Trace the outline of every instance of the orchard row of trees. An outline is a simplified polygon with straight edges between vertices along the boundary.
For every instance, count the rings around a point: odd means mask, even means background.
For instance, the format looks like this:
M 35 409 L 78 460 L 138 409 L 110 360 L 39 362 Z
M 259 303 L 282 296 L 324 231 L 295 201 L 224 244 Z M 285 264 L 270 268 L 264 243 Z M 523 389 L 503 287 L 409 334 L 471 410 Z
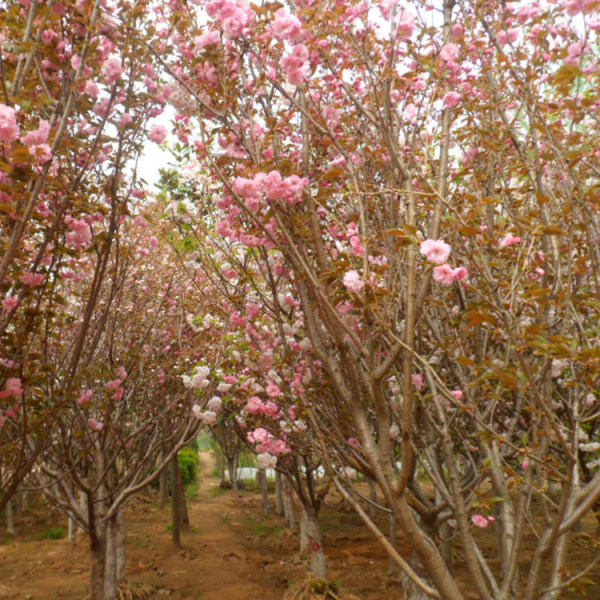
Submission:
M 94 554 L 93 598 L 114 598 L 117 576 L 106 579 L 107 543 L 123 502 L 151 480 L 159 453 L 165 462 L 202 424 L 237 437 L 257 453 L 259 467 L 277 467 L 301 501 L 314 575 L 326 576 L 326 565 L 318 528 L 318 510 L 332 486 L 355 508 L 403 571 L 407 598 L 553 600 L 599 562 L 597 542 L 587 536 L 591 564 L 578 574 L 565 569 L 574 528 L 600 501 L 599 439 L 600 233 L 598 214 L 599 1 L 497 3 L 480 0 L 262 3 L 228 0 L 165 3 L 53 2 L 9 5 L 2 14 L 2 105 L 0 109 L 2 244 L 2 494 L 0 508 L 31 469 L 39 482 L 60 481 L 59 499 L 89 533 Z M 146 136 L 160 144 L 168 133 L 163 125 L 147 124 L 168 103 L 174 108 L 179 172 L 163 175 L 162 208 L 147 201 L 137 184 L 136 160 Z M 401 557 L 394 548 L 395 536 L 379 530 L 357 499 L 352 481 L 357 471 L 376 482 L 394 524 L 413 543 L 413 557 Z M 482 547 L 477 527 L 495 528 L 498 543 L 491 553 Z M 458 581 L 453 560 L 458 549 L 466 559 L 470 585 Z M 87 513 L 78 508 L 77 490 L 87 496 Z M 321 465 L 328 476 L 319 485 L 312 475 Z
M 41 488 L 90 538 L 92 599 L 116 598 L 118 584 L 125 578 L 121 510 L 126 500 L 153 481 L 181 447 L 193 438 L 198 426 L 180 376 L 188 368 L 187 361 L 206 347 L 208 360 L 211 356 L 208 343 L 194 347 L 193 332 L 184 320 L 189 310 L 201 310 L 203 300 L 169 251 L 159 224 L 160 214 L 148 201 L 136 166 L 147 138 L 162 133 L 147 122 L 164 110 L 168 87 L 155 83 L 156 73 L 145 37 L 128 34 L 147 22 L 150 6 L 100 2 L 44 2 L 0 3 L 0 388 L 0 511 L 8 504 L 20 486 Z

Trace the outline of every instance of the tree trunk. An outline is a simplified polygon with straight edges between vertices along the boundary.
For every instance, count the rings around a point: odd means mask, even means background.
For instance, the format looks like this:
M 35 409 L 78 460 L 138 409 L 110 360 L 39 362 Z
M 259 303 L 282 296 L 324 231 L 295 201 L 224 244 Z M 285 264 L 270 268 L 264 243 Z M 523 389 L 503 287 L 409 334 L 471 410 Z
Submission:
M 390 543 L 394 550 L 397 550 L 397 522 L 395 514 L 393 510 L 389 513 L 389 535 Z M 397 569 L 397 565 L 393 557 L 390 557 L 389 564 L 390 570 L 394 571 Z
M 180 516 L 181 530 L 185 532 L 189 531 L 190 527 L 189 515 L 187 507 L 187 500 L 185 494 L 185 490 L 182 477 L 181 471 L 179 468 L 178 473 L 177 482 L 178 492 L 178 496 L 180 504 Z
M 71 543 L 75 543 L 77 534 L 78 528 L 78 526 L 74 518 L 70 515 L 68 517 L 68 538 Z
M 325 579 L 327 576 L 327 561 L 323 550 L 320 529 L 317 517 L 312 509 L 310 508 L 304 511 L 305 517 L 305 526 L 310 554 L 310 570 L 313 577 Z
M 118 586 L 124 582 L 126 578 L 124 529 L 122 511 L 121 509 L 107 522 L 106 539 L 105 572 L 104 578 L 105 580 L 104 588 L 105 600 L 112 600 L 118 596 Z
M 232 487 L 232 490 L 237 491 L 239 490 L 239 487 L 237 475 L 237 455 L 232 458 L 227 458 L 229 476 Z
M 268 516 L 270 511 L 269 500 L 269 494 L 267 477 L 265 469 L 258 469 L 257 477 L 259 481 L 261 490 L 261 511 L 263 516 Z
M 369 492 L 369 496 L 371 501 L 377 504 L 377 488 L 375 480 L 368 478 Z M 377 507 L 373 504 L 369 504 L 368 513 L 371 518 L 375 518 L 377 513 Z
M 221 482 L 226 482 L 225 471 L 226 471 L 225 466 L 225 461 L 223 453 L 217 448 L 214 452 L 215 452 L 216 462 L 219 474 L 219 478 Z
M 10 498 L 7 503 L 5 511 L 6 515 L 6 522 L 7 534 L 10 536 L 15 536 L 16 534 L 14 525 L 13 502 L 13 498 Z
M 106 538 L 104 532 L 91 532 L 90 539 L 91 564 L 90 577 L 90 600 L 108 600 L 105 596 L 105 571 L 106 549 Z
M 309 544 L 308 531 L 307 516 L 306 511 L 303 505 L 301 503 L 300 508 L 300 555 L 305 556 L 309 554 Z
M 275 511 L 277 515 L 283 515 L 284 513 L 282 482 L 282 476 L 280 472 L 276 470 L 275 487 Z
M 282 483 L 283 506 L 285 519 L 286 528 L 291 531 L 295 530 L 296 526 L 295 519 L 293 501 L 293 492 L 288 480 L 284 476 Z
M 119 510 L 117 514 L 117 546 L 116 544 L 117 552 L 117 584 L 121 584 L 125 582 L 127 576 L 126 573 L 126 563 L 125 540 L 125 532 L 123 511 Z
M 179 495 L 181 492 L 179 484 L 180 479 L 178 457 L 176 453 L 171 461 L 172 469 L 172 511 L 173 515 L 172 524 L 172 537 L 173 543 L 176 548 L 181 548 L 181 502 Z
M 168 505 L 169 499 L 169 469 L 164 467 L 159 477 L 159 505 L 160 509 L 164 509 Z M 161 454 L 160 460 L 161 464 L 163 463 L 165 454 L 164 451 Z

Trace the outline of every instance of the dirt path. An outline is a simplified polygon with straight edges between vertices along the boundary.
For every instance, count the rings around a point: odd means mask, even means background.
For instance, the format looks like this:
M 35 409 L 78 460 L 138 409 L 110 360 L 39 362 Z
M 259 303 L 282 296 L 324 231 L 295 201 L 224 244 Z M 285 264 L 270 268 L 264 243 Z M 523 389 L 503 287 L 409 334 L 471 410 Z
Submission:
M 243 496 L 234 493 L 214 494 L 219 483 L 212 477 L 213 465 L 211 453 L 201 453 L 200 491 L 197 498 L 189 505 L 191 531 L 182 535 L 183 550 L 179 551 L 173 547 L 170 534 L 171 513 L 170 508 L 160 512 L 154 499 L 137 498 L 126 509 L 126 546 L 128 575 L 135 588 L 149 599 L 166 597 L 175 600 L 280 600 L 286 587 L 284 582 L 268 570 L 268 563 L 261 554 L 248 549 L 232 525 L 244 518 L 252 510 Z M 0 546 L 0 600 L 81 600 L 87 595 L 89 564 L 87 540 L 83 535 L 73 545 L 65 539 L 56 540 L 38 539 L 51 528 L 66 527 L 65 518 L 59 512 L 49 513 L 48 509 L 17 521 L 18 530 L 24 534 Z
M 211 476 L 213 469 L 212 456 L 210 452 L 201 453 L 202 469 L 200 475 L 200 498 L 190 506 L 190 519 L 193 528 L 196 524 L 200 529 L 198 541 L 200 545 L 195 548 L 199 556 L 192 562 L 201 600 L 249 600 L 253 599 L 270 600 L 280 599 L 283 590 L 273 589 L 279 586 L 276 581 L 271 581 L 269 573 L 265 571 L 262 557 L 252 553 L 243 547 L 228 522 L 238 517 L 238 511 L 244 506 L 244 498 L 235 494 L 211 496 L 211 491 L 217 483 Z

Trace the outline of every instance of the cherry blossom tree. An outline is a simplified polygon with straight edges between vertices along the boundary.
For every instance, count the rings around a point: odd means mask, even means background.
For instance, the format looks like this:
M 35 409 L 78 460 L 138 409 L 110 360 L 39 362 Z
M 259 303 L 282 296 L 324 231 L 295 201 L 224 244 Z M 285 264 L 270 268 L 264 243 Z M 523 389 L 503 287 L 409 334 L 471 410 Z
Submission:
M 180 86 L 170 100 L 178 112 L 177 132 L 207 190 L 199 220 L 212 219 L 216 235 L 246 249 L 267 283 L 274 264 L 288 276 L 292 301 L 298 303 L 313 362 L 325 374 L 329 391 L 307 408 L 312 427 L 339 490 L 353 500 L 335 464 L 357 465 L 375 479 L 414 553 L 408 561 L 385 545 L 404 572 L 406 597 L 555 599 L 589 570 L 565 576 L 572 528 L 600 499 L 600 479 L 596 459 L 598 409 L 598 220 L 596 214 L 598 71 L 596 2 L 511 3 L 463 2 L 304 2 L 289 6 L 220 0 L 173 10 L 169 38 L 153 46 L 157 59 Z M 454 574 L 452 543 L 465 555 L 470 582 L 462 585 Z M 483 525 L 496 529 L 498 544 L 492 553 L 485 553 L 479 531 Z M 537 539 L 528 569 L 519 561 L 529 537 Z M 230 262 L 222 274 L 233 280 L 245 273 Z M 434 496 L 419 482 L 418 471 L 428 473 Z M 547 492 L 552 479 L 561 483 L 557 496 Z M 590 547 L 590 567 L 598 561 Z

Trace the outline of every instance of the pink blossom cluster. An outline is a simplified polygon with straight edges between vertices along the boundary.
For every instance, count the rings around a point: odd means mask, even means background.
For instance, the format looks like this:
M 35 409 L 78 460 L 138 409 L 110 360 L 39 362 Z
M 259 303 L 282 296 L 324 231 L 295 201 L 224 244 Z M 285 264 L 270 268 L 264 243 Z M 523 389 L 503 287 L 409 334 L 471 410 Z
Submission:
M 199 48 L 203 48 L 220 43 L 220 33 L 215 30 L 210 30 L 200 35 L 195 37 L 194 40 L 195 45 Z
M 295 15 L 291 14 L 287 8 L 280 8 L 275 14 L 275 18 L 272 24 L 272 30 L 275 37 L 292 42 L 297 42 L 302 33 L 302 25 L 299 19 Z
M 450 285 L 454 282 L 466 279 L 468 276 L 468 271 L 463 267 L 459 267 L 454 269 L 447 264 L 446 264 L 433 268 L 433 277 L 435 280 L 443 285 Z
M 272 171 L 267 174 L 263 173 L 257 173 L 252 179 L 240 177 L 234 179 L 232 183 L 232 188 L 235 193 L 244 198 L 247 208 L 255 213 L 264 203 L 264 197 L 270 200 L 285 200 L 291 204 L 300 200 L 302 190 L 308 183 L 308 179 L 294 175 L 284 177 L 277 171 Z
M 23 393 L 22 380 L 18 377 L 14 377 L 12 378 L 8 378 L 5 382 L 4 389 L 0 393 L 0 398 L 4 398 L 21 395 Z
M 512 245 L 519 244 L 523 241 L 522 240 L 521 238 L 510 233 L 508 233 L 499 243 L 500 247 L 508 247 Z
M 167 136 L 167 131 L 165 127 L 158 124 L 154 124 L 151 128 L 148 136 L 150 140 L 158 144 L 163 143 Z
M 64 220 L 70 230 L 65 237 L 67 244 L 76 249 L 86 248 L 90 246 L 92 242 L 92 232 L 89 224 L 84 220 L 75 218 L 68 216 Z
M 24 144 L 30 146 L 34 146 L 44 144 L 48 140 L 50 129 L 50 123 L 46 120 L 40 119 L 38 129 L 31 131 L 22 137 L 21 139 Z
M 7 312 L 11 311 L 17 307 L 19 303 L 19 299 L 17 297 L 13 296 L 7 296 L 2 302 L 3 309 Z
M 246 409 L 250 414 L 263 414 L 272 418 L 277 418 L 279 414 L 279 407 L 275 403 L 270 401 L 264 402 L 256 396 L 252 396 L 247 400 Z
M 486 517 L 480 514 L 474 514 L 471 518 L 473 524 L 480 528 L 484 528 L 488 526 L 488 524 L 495 521 L 494 517 L 490 516 Z
M 431 262 L 437 264 L 442 264 L 446 262 L 451 252 L 451 247 L 442 240 L 425 239 L 420 245 L 420 253 L 424 255 Z
M 195 417 L 203 422 L 204 425 L 211 425 L 215 423 L 217 419 L 217 412 L 209 410 L 203 411 L 199 405 L 195 405 L 192 407 L 192 411 Z
M 291 452 L 290 447 L 282 439 L 274 439 L 274 436 L 264 428 L 261 427 L 247 433 L 247 437 L 248 441 L 257 445 L 256 448 L 258 452 L 267 452 L 276 456 L 283 454 L 287 454 Z
M 88 424 L 90 428 L 94 431 L 101 432 L 104 427 L 104 423 L 98 421 L 92 418 L 88 418 Z
M 281 60 L 281 66 L 286 74 L 289 83 L 296 86 L 300 85 L 309 71 L 309 66 L 308 62 L 309 54 L 308 47 L 304 44 L 300 43 L 295 45 L 292 49 L 291 53 L 285 56 Z
M 45 275 L 40 273 L 25 272 L 20 275 L 19 280 L 24 284 L 33 287 L 41 285 L 44 281 Z
M 444 95 L 442 99 L 443 105 L 444 110 L 450 110 L 458 106 L 462 100 L 461 94 L 455 91 L 449 91 Z
M 0 142 L 13 142 L 17 140 L 20 132 L 20 128 L 17 122 L 17 115 L 15 109 L 4 104 L 0 104 Z
M 104 63 L 101 71 L 104 79 L 107 84 L 110 85 L 116 82 L 121 78 L 123 71 L 122 65 L 120 59 L 116 57 L 109 57 Z
M 88 389 L 81 391 L 76 401 L 78 405 L 85 405 L 90 403 L 93 395 L 93 390 L 89 389 Z
M 598 8 L 597 7 L 597 0 L 562 0 L 562 3 L 566 10 L 569 16 L 574 16 L 582 12 L 586 12 L 594 7 Z
M 440 265 L 433 269 L 433 276 L 436 281 L 444 285 L 450 285 L 455 281 L 465 280 L 468 276 L 468 271 L 463 267 L 454 269 L 447 264 L 444 264 L 448 258 L 451 252 L 450 246 L 442 240 L 437 240 L 427 239 L 422 242 L 420 246 L 420 251 L 430 262 Z
M 244 0 L 215 0 L 208 3 L 206 7 L 206 12 L 211 16 L 220 21 L 223 31 L 227 37 L 232 38 L 240 37 L 251 24 L 253 19 L 253 13 L 248 3 Z
M 359 273 L 355 270 L 351 270 L 346 272 L 343 278 L 343 284 L 349 291 L 357 293 L 361 291 L 364 286 L 364 282 L 361 277 Z

